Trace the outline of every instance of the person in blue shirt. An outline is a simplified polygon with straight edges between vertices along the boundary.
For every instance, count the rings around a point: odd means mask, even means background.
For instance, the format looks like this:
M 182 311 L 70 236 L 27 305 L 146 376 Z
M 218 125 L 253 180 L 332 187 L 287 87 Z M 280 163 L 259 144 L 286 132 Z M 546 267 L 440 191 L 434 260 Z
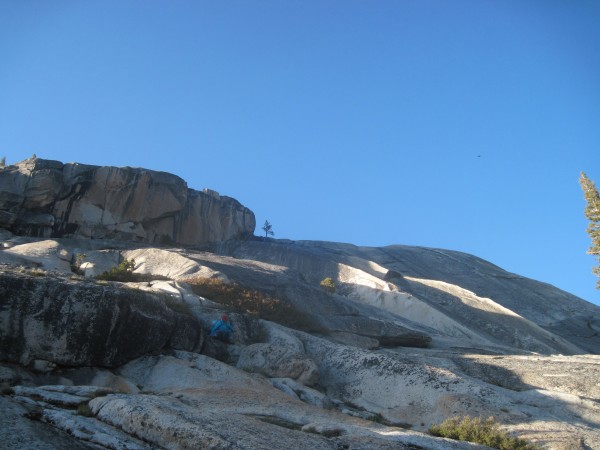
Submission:
M 230 338 L 231 334 L 234 330 L 232 322 L 230 322 L 228 316 L 225 314 L 223 314 L 220 320 L 215 321 L 210 331 L 209 336 L 215 338 L 224 342 L 230 344 L 232 343 Z

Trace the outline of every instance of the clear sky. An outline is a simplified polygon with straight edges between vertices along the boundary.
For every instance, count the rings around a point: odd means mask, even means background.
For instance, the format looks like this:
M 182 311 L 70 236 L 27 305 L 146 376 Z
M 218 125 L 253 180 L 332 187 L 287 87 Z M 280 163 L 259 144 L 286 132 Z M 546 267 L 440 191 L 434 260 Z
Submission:
M 372 246 L 403 244 L 442 248 L 472 253 L 510 271 L 554 285 L 597 304 L 600 298 L 591 269 L 597 262 L 585 252 L 591 243 L 586 233 L 585 202 L 577 178 L 582 170 L 600 187 L 600 2 L 595 0 L 396 0 L 390 1 L 326 0 L 160 1 L 0 0 L 0 152 L 10 164 L 31 156 L 90 164 L 144 167 L 178 174 L 194 189 L 208 187 L 235 198 L 255 212 L 259 228 L 268 218 L 278 238 L 326 240 Z

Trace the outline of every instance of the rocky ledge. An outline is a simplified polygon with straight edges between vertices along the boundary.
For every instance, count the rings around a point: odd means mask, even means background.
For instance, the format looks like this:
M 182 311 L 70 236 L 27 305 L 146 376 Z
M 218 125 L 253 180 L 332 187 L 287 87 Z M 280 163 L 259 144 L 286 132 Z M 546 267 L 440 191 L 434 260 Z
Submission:
M 4 270 L 0 272 L 0 315 L 5 325 L 0 332 L 0 360 L 34 367 L 37 361 L 48 361 L 50 366 L 92 366 L 115 367 L 143 355 L 169 348 L 200 351 L 203 341 L 203 330 L 201 324 L 190 314 L 185 314 L 186 306 L 165 294 L 145 292 L 137 289 L 128 289 L 113 285 L 71 280 L 56 276 L 42 276 Z
M 207 189 L 200 191 L 189 189 L 184 180 L 172 174 L 138 168 L 124 167 L 105 167 L 40 159 L 34 157 L 16 164 L 0 169 L 0 226 L 20 235 L 51 237 L 75 236 L 98 239 L 114 239 L 152 243 L 166 243 L 188 246 L 239 238 L 253 234 L 255 227 L 255 215 L 236 200 Z

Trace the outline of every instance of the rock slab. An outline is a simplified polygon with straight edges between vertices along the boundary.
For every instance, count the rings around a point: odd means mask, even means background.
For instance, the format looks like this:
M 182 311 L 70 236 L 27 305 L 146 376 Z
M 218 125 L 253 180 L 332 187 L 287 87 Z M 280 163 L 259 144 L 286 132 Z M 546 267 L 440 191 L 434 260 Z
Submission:
M 92 366 L 115 367 L 145 354 L 168 348 L 187 350 L 197 350 L 201 347 L 205 331 L 195 317 L 170 309 L 168 297 L 118 286 L 71 282 L 63 279 L 10 272 L 4 272 L 0 278 L 0 360 L 28 366 L 39 360 L 63 366 Z

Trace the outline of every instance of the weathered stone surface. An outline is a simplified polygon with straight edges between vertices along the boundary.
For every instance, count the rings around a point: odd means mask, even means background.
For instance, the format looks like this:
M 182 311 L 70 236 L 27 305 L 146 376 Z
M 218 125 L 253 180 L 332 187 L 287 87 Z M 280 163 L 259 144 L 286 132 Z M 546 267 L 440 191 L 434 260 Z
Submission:
M 580 382 L 576 392 L 585 396 L 566 393 L 560 384 L 546 379 L 547 375 L 558 374 L 556 369 L 545 371 L 546 363 L 555 358 L 539 358 L 535 356 L 507 356 L 500 359 L 498 374 L 505 378 L 500 388 L 488 374 L 477 379 L 467 375 L 480 371 L 483 364 L 489 364 L 493 368 L 497 357 L 486 358 L 439 350 L 421 349 L 400 349 L 372 352 L 356 348 L 340 346 L 307 334 L 296 331 L 292 332 L 303 341 L 308 355 L 314 359 L 320 370 L 320 385 L 325 388 L 327 396 L 378 414 L 390 423 L 409 424 L 420 431 L 451 416 L 464 415 L 483 417 L 493 416 L 499 421 L 527 436 L 544 441 L 551 449 L 579 448 L 572 443 L 582 442 L 590 448 L 598 449 L 598 428 L 600 424 L 600 409 L 596 396 L 596 379 L 591 374 L 597 370 L 598 357 L 560 357 L 563 372 L 559 375 L 566 378 L 572 387 L 579 376 Z M 517 378 L 523 374 L 523 366 L 529 366 L 530 374 L 527 378 L 532 384 L 525 386 L 521 384 L 515 391 L 506 389 L 510 382 L 507 378 L 513 372 Z M 561 426 L 556 426 L 557 414 L 561 414 Z M 462 363 L 456 365 L 451 362 L 451 358 Z M 501 371 L 507 364 L 510 370 Z
M 272 247 L 261 242 L 247 242 L 248 246 L 240 243 L 244 249 L 243 253 L 232 252 L 235 258 L 190 250 L 185 256 L 204 266 L 225 274 L 228 279 L 249 288 L 263 292 L 274 298 L 279 299 L 285 304 L 290 306 L 290 311 L 284 318 L 284 324 L 298 329 L 325 334 L 338 332 L 355 334 L 364 337 L 363 341 L 373 343 L 377 340 L 377 346 L 391 346 L 400 345 L 420 347 L 427 347 L 431 341 L 430 335 L 417 325 L 404 320 L 399 316 L 391 316 L 380 309 L 367 307 L 339 295 L 331 295 L 320 289 L 319 282 L 323 276 L 314 281 L 309 268 L 311 264 L 316 264 L 321 275 L 325 269 L 320 267 L 321 261 L 313 257 L 303 260 L 303 255 L 296 254 L 294 249 L 285 245 Z M 287 253 L 294 264 L 290 267 L 284 266 L 291 261 L 283 261 L 279 264 L 268 263 L 279 257 L 279 251 Z M 251 260 L 249 254 L 256 250 L 256 260 Z M 301 265 L 306 272 L 298 272 L 296 265 Z M 324 266 L 337 267 L 331 261 Z M 218 248 L 223 250 L 229 246 L 225 245 Z M 236 242 L 232 247 L 239 248 Z
M 132 450 L 149 450 L 153 448 L 146 443 L 127 434 L 103 422 L 93 418 L 77 415 L 74 411 L 45 408 L 41 412 L 40 420 L 50 424 L 54 427 L 76 438 L 81 442 L 95 444 L 101 448 Z
M 14 388 L 17 394 L 1 397 L 8 412 L 22 407 L 31 415 L 83 439 L 88 428 L 98 445 L 136 448 L 139 437 L 151 448 L 280 448 L 380 448 L 478 448 L 422 434 L 433 424 L 455 415 L 493 416 L 510 432 L 535 441 L 548 449 L 600 449 L 600 413 L 597 374 L 600 363 L 598 352 L 598 308 L 550 286 L 510 274 L 469 255 L 432 249 L 397 247 L 373 249 L 333 243 L 262 241 L 233 242 L 209 246 L 215 253 L 193 249 L 157 250 L 122 241 L 24 238 L 1 232 L 0 263 L 9 280 L 24 279 L 28 282 L 0 281 L 0 288 L 11 287 L 9 309 L 0 301 L 0 359 L 26 363 L 0 366 L 1 386 L 42 386 L 44 390 Z M 281 300 L 287 314 L 276 316 L 279 324 L 194 294 L 184 281 L 190 274 L 236 282 Z M 102 286 L 66 272 L 68 260 L 81 252 L 95 257 L 110 248 L 113 254 L 110 265 L 123 258 L 137 259 L 136 271 L 156 280 Z M 205 330 L 225 311 L 237 326 L 233 345 L 195 337 L 194 330 Z M 101 342 L 82 349 L 75 366 L 68 369 L 52 355 L 63 355 L 64 342 L 79 341 L 83 328 Z M 72 405 L 97 394 L 92 418 L 74 417 Z M 192 316 L 202 325 L 189 329 L 173 320 L 173 310 Z M 116 317 L 104 320 L 112 332 L 97 326 L 93 315 L 104 314 L 109 299 Z M 338 289 L 334 295 L 321 290 L 318 282 L 328 275 L 335 279 Z M 320 373 L 316 384 L 301 378 L 308 360 Z M 100 357 L 114 348 L 110 358 L 129 362 L 110 371 Z M 104 386 L 122 394 L 108 395 L 78 385 Z M 31 352 L 18 347 L 20 341 L 37 343 Z M 151 300 L 149 310 L 138 305 L 140 299 Z M 308 321 L 312 334 L 299 331 Z M 74 301 L 76 291 L 88 299 Z M 104 440 L 119 435 L 118 444 Z M 9 269 L 24 262 L 31 266 Z M 299 378 L 271 378 L 277 375 Z
M 122 252 L 122 258 L 136 261 L 135 273 L 164 277 L 174 280 L 182 280 L 191 277 L 199 276 L 200 277 L 211 278 L 219 275 L 215 271 L 203 266 L 179 253 L 167 250 L 148 248 L 142 248 Z
M 332 332 L 329 336 L 334 341 L 342 344 L 347 345 L 353 346 L 365 349 L 376 349 L 380 347 L 380 342 L 376 339 L 355 334 L 346 332 Z
M 298 384 L 291 380 L 283 381 L 304 397 L 304 401 L 290 396 L 273 387 L 267 380 L 203 356 L 185 352 L 175 352 L 173 356 L 162 356 L 142 358 L 126 365 L 118 372 L 143 387 L 143 395 L 112 395 L 92 400 L 89 405 L 99 419 L 116 426 L 135 436 L 143 435 L 153 444 L 171 448 L 226 448 L 267 449 L 284 447 L 292 449 L 316 448 L 339 449 L 338 441 L 311 431 L 337 428 L 348 443 L 363 439 L 371 442 L 371 448 L 392 448 L 411 448 L 407 443 L 426 449 L 472 448 L 468 444 L 449 442 L 418 433 L 365 421 L 328 409 L 332 406 L 322 394 Z M 301 431 L 302 426 L 313 424 L 314 430 Z
M 13 257 L 16 258 L 21 258 L 37 266 L 46 270 L 67 273 L 71 273 L 70 263 L 73 257 L 71 251 L 54 240 L 45 240 L 40 242 L 27 243 L 15 245 L 3 251 L 0 255 L 0 261 Z
M 1 434 L 1 447 L 8 449 L 22 449 L 55 450 L 63 449 L 84 450 L 97 449 L 98 447 L 82 441 L 66 433 L 58 432 L 55 427 L 23 417 L 31 412 L 30 408 L 6 396 L 0 396 L 0 430 L 5 430 Z
M 80 236 L 98 239 L 107 238 L 165 244 L 193 245 L 236 238 L 253 234 L 255 227 L 255 215 L 234 199 L 220 195 L 213 191 L 196 191 L 188 188 L 185 182 L 177 176 L 166 173 L 136 168 L 103 167 L 53 161 L 32 158 L 0 170 L 0 226 L 22 235 L 53 237 Z
M 500 356 L 480 355 L 452 355 L 452 360 L 461 371 L 468 375 L 494 385 L 515 391 L 524 391 L 532 389 L 560 392 L 585 398 L 590 398 L 600 400 L 600 383 L 598 383 L 598 373 L 600 373 L 600 355 L 587 355 L 565 356 L 560 355 L 544 356 L 504 355 Z
M 379 333 L 391 339 L 391 345 L 426 346 L 425 341 L 401 344 L 402 333 L 395 342 L 394 333 L 389 333 L 391 323 L 433 337 L 438 345 L 449 342 L 453 345 L 504 352 L 522 351 L 549 354 L 557 353 L 566 354 L 600 353 L 600 308 L 550 285 L 513 274 L 477 257 L 458 252 L 420 247 L 396 246 L 373 248 L 328 242 L 271 240 L 263 242 L 256 241 L 217 243 L 209 248 L 226 259 L 231 269 L 227 274 L 233 279 L 277 289 L 276 282 L 261 274 L 266 270 L 289 287 L 278 290 L 300 308 L 310 311 L 315 320 L 322 320 L 331 331 L 352 333 L 381 341 Z M 339 286 L 337 295 L 329 296 L 314 289 L 309 291 L 306 285 L 317 287 L 324 277 L 332 277 Z M 210 268 L 210 259 L 198 254 L 197 260 L 204 261 Z
M 99 285 L 92 283 L 79 283 L 48 276 L 35 276 L 3 271 L 0 278 L 0 360 L 28 365 L 38 358 L 61 365 L 74 366 L 93 365 L 114 367 L 144 354 L 171 346 L 192 350 L 200 347 L 203 337 L 203 331 L 199 322 L 192 316 L 176 312 L 168 307 L 166 297 L 108 285 Z
M 41 388 L 36 388 L 17 386 L 14 389 L 14 395 L 21 396 L 31 396 L 36 398 L 37 400 L 54 404 L 65 407 L 76 407 L 80 404 L 88 400 L 88 396 L 78 395 L 70 393 L 64 391 L 60 392 L 56 389 L 52 390 L 48 390 Z
M 268 377 L 279 378 L 290 378 L 295 380 L 302 384 L 310 386 L 316 384 L 319 378 L 318 368 L 314 362 L 306 354 L 292 351 L 286 347 L 264 343 L 258 343 L 247 346 L 243 349 L 237 363 L 237 367 L 244 370 L 260 373 Z
M 333 409 L 334 405 L 332 401 L 324 394 L 314 389 L 306 387 L 306 383 L 301 383 L 289 378 L 271 378 L 269 381 L 273 386 L 282 391 L 290 394 L 308 404 L 320 407 L 326 409 Z
M 532 383 L 522 392 L 511 391 L 464 374 L 473 357 L 465 357 L 459 369 L 449 358 L 459 358 L 459 353 L 449 354 L 447 350 L 415 349 L 378 353 L 340 345 L 280 326 L 267 324 L 267 334 L 272 341 L 292 350 L 306 349 L 323 373 L 319 385 L 327 389 L 325 393 L 308 388 L 290 379 L 265 379 L 195 353 L 176 351 L 169 355 L 146 356 L 130 362 L 117 370 L 116 377 L 142 389 L 142 393 L 99 397 L 89 402 L 95 418 L 74 417 L 71 412 L 60 409 L 65 403 L 65 394 L 89 397 L 101 393 L 97 389 L 74 386 L 59 387 L 43 386 L 43 396 L 37 390 L 17 388 L 15 397 L 26 401 L 25 395 L 33 395 L 28 407 L 42 408 L 40 419 L 50 421 L 58 428 L 85 439 L 81 432 L 87 428 L 92 442 L 105 443 L 116 437 L 121 448 L 134 448 L 138 438 L 143 438 L 151 447 L 188 448 L 193 441 L 197 447 L 232 448 L 273 448 L 284 442 L 288 448 L 338 448 L 345 445 L 355 448 L 418 448 L 430 449 L 479 448 L 468 444 L 454 442 L 353 418 L 360 411 L 348 412 L 349 408 L 364 408 L 362 417 L 381 417 L 391 423 L 406 424 L 422 430 L 448 416 L 457 414 L 492 415 L 524 436 L 533 436 L 551 449 L 581 448 L 597 449 L 599 419 L 597 402 L 593 399 L 536 388 Z M 543 368 L 549 362 L 534 356 L 521 356 L 514 359 L 515 367 L 527 362 L 544 382 Z M 564 372 L 581 373 L 572 357 L 560 357 Z M 84 381 L 75 371 L 68 371 L 62 375 Z M 589 381 L 592 388 L 595 384 L 594 369 L 589 368 Z M 508 356 L 499 360 L 488 358 L 495 365 L 497 360 L 505 367 Z M 547 388 L 560 389 L 558 385 L 546 384 Z M 579 386 L 579 392 L 594 393 Z M 39 398 L 54 406 L 41 405 Z

